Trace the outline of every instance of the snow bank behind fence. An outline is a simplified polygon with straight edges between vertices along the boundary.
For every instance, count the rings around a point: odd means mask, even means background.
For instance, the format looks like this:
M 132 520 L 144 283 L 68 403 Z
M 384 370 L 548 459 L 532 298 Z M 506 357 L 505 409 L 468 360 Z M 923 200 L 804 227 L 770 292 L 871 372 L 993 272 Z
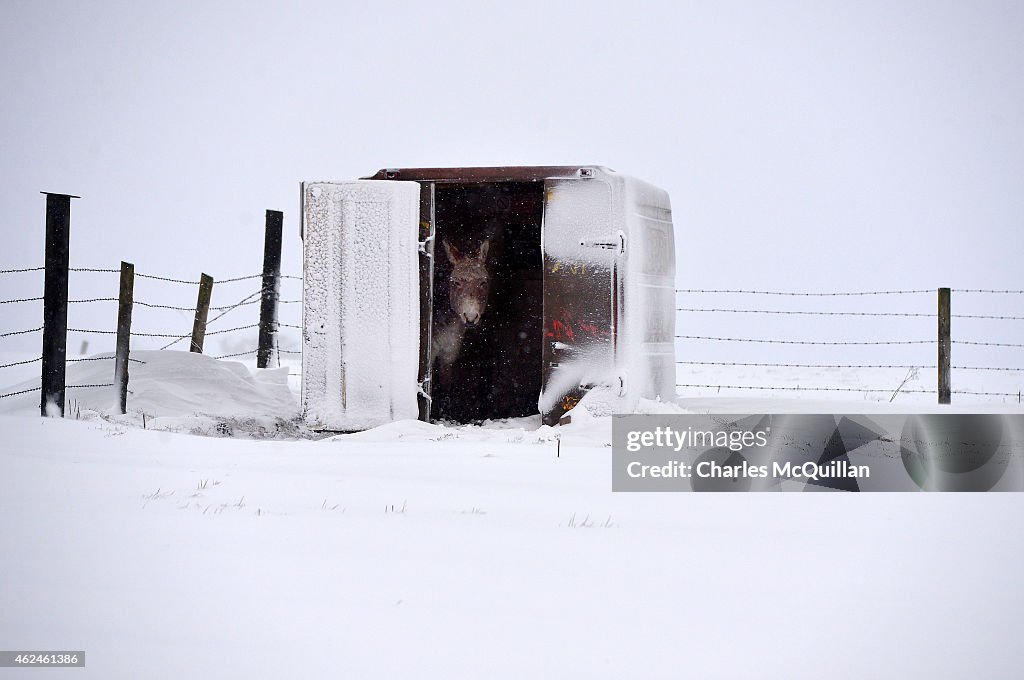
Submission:
M 203 434 L 204 427 L 218 425 L 222 434 L 229 434 L 224 423 L 247 421 L 257 429 L 269 427 L 277 431 L 279 423 L 298 419 L 298 403 L 288 386 L 288 368 L 251 370 L 242 363 L 216 359 L 196 352 L 168 351 L 132 351 L 131 358 L 127 416 L 118 416 L 116 388 L 111 385 L 114 368 L 113 354 L 100 354 L 67 365 L 66 417 L 93 412 L 105 416 L 141 421 L 145 414 L 147 428 L 199 431 Z M 39 413 L 39 377 L 29 380 L 3 388 L 2 393 L 30 391 L 0 400 L 0 413 Z

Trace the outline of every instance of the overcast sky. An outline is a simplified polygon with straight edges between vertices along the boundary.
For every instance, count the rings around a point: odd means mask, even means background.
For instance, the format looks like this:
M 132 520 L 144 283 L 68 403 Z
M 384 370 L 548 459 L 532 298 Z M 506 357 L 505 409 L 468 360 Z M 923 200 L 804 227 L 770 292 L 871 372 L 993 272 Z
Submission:
M 285 270 L 296 274 L 301 268 L 297 207 L 301 179 L 353 179 L 384 167 L 596 163 L 652 181 L 671 193 L 678 244 L 678 280 L 684 287 L 831 290 L 855 288 L 1024 287 L 1019 267 L 1024 245 L 1024 2 L 750 2 L 578 3 L 484 2 L 120 3 L 4 2 L 0 24 L 1 225 L 5 243 L 0 266 L 32 266 L 43 260 L 44 190 L 82 195 L 73 206 L 72 263 L 108 267 L 128 258 L 142 271 L 194 277 L 201 269 L 221 278 L 260 270 L 264 209 L 285 210 Z M 0 279 L 4 293 L 33 293 L 37 281 Z

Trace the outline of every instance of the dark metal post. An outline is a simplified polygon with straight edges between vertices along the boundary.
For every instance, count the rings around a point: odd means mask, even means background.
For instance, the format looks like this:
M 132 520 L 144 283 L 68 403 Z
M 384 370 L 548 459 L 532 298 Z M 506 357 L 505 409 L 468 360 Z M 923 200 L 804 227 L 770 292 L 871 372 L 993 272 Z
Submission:
M 282 211 L 266 210 L 265 242 L 262 281 L 261 303 L 259 327 L 259 338 L 257 354 L 257 368 L 267 368 L 277 345 L 279 285 L 281 256 L 283 215 Z
M 951 316 L 950 312 L 951 302 L 950 288 L 938 288 L 938 402 L 938 404 L 951 404 L 951 380 L 950 375 L 951 353 Z
M 212 277 L 203 273 L 200 279 L 196 310 L 194 321 L 190 351 L 197 353 L 202 353 L 208 314 L 212 293 L 213 284 L 214 282 Z
M 133 300 L 134 264 L 122 261 L 121 267 L 115 362 L 114 382 L 119 394 L 119 413 L 126 414 L 127 392 L 129 377 L 129 364 L 131 323 Z
M 46 228 L 44 296 L 40 410 L 42 417 L 64 415 L 68 286 L 70 217 L 70 199 L 78 196 L 43 192 L 46 196 Z

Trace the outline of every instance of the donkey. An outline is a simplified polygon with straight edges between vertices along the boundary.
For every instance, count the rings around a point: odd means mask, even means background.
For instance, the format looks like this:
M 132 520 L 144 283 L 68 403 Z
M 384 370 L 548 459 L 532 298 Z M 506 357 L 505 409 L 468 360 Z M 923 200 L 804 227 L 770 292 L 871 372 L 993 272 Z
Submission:
M 436 366 L 442 384 L 450 384 L 452 377 L 452 368 L 461 351 L 466 330 L 480 326 L 487 306 L 491 280 L 486 264 L 490 245 L 490 239 L 484 241 L 475 255 L 466 255 L 445 240 L 441 242 L 452 268 L 448 288 L 450 303 L 450 311 L 434 321 L 432 338 L 431 363 Z

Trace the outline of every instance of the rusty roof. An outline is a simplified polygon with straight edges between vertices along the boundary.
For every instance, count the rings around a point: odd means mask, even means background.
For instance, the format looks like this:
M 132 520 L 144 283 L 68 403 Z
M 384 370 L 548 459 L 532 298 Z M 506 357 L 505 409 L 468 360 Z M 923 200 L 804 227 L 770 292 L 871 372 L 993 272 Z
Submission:
M 535 181 L 552 178 L 581 176 L 581 170 L 608 170 L 598 165 L 575 165 L 573 166 L 516 166 L 437 168 L 387 168 L 379 170 L 373 175 L 361 179 L 386 180 L 400 180 L 454 182 L 511 181 Z

